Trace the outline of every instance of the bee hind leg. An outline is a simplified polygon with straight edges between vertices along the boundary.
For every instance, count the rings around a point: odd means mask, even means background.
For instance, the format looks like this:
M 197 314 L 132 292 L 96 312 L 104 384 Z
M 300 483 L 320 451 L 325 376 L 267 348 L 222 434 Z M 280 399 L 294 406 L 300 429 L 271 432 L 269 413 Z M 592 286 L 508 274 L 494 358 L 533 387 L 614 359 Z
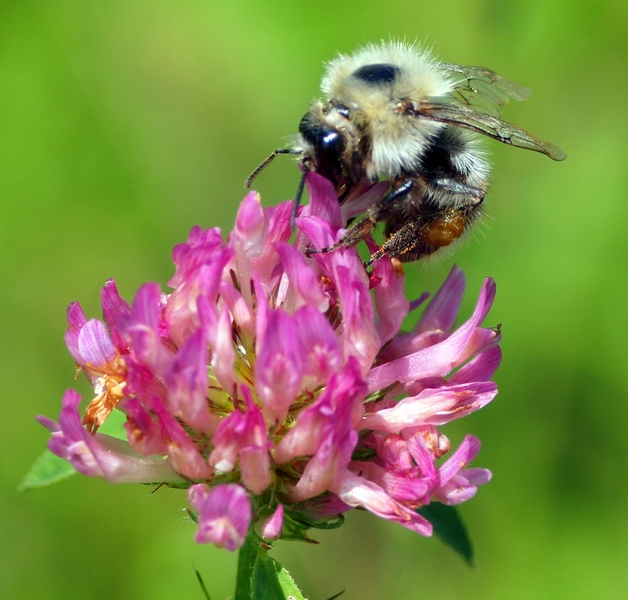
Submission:
M 387 239 L 380 249 L 364 264 L 368 267 L 385 255 L 403 262 L 415 261 L 432 254 L 444 247 L 449 246 L 461 237 L 480 212 L 485 195 L 485 188 L 473 186 L 447 177 L 428 181 L 426 187 L 428 191 L 418 207 L 410 207 L 405 216 L 406 222 L 399 227 L 394 219 L 383 218 L 387 223 L 386 231 Z M 432 201 L 427 200 L 431 195 Z M 440 202 L 433 202 L 436 198 Z
M 365 217 L 349 227 L 342 238 L 337 242 L 331 246 L 319 249 L 308 249 L 306 254 L 326 253 L 334 251 L 342 247 L 348 248 L 356 245 L 368 237 L 373 231 L 377 223 L 386 219 L 391 216 L 395 202 L 404 197 L 410 192 L 413 186 L 413 182 L 408 180 L 391 191 L 373 204 L 367 209 Z

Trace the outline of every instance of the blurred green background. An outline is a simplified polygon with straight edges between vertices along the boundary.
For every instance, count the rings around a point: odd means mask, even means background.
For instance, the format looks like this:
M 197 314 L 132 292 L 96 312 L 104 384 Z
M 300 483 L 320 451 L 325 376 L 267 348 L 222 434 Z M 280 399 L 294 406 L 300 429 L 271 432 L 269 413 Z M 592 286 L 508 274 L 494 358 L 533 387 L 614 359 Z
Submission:
M 467 431 L 480 436 L 484 445 L 476 465 L 492 468 L 495 478 L 461 509 L 475 541 L 477 568 L 471 569 L 436 539 L 427 540 L 368 514 L 353 513 L 341 530 L 318 535 L 320 546 L 281 542 L 274 551 L 312 599 L 323 599 L 346 587 L 345 599 L 625 598 L 628 581 L 628 454 L 627 197 L 628 3 L 554 0 L 360 1 L 170 1 L 4 0 L 0 5 L 0 304 L 1 376 L 3 400 L 0 515 L 0 597 L 10 599 L 202 599 L 193 568 L 199 569 L 214 599 L 232 593 L 236 556 L 194 543 L 183 492 L 123 486 L 77 477 L 48 489 L 19 494 L 15 489 L 49 437 L 33 416 L 57 417 L 63 390 L 74 385 L 87 394 L 86 383 L 73 381 L 73 363 L 64 347 L 65 307 L 79 299 L 89 316 L 99 316 L 99 288 L 113 276 L 127 300 L 147 279 L 166 283 L 173 271 L 169 253 L 193 225 L 231 227 L 246 176 L 271 149 L 284 144 L 317 92 L 323 61 L 368 42 L 394 36 L 428 43 L 444 61 L 484 65 L 534 90 L 531 102 L 507 106 L 504 117 L 563 147 L 570 158 L 559 165 L 538 154 L 487 142 L 495 166 L 487 216 L 452 258 L 407 268 L 409 294 L 436 289 L 455 260 L 468 277 L 467 316 L 485 275 L 496 278 L 499 293 L 488 323 L 503 323 L 504 362 L 497 375 L 501 394 L 484 410 L 444 430 L 457 442 Z M 279 160 L 255 182 L 268 204 L 293 196 L 299 173 L 289 159 Z

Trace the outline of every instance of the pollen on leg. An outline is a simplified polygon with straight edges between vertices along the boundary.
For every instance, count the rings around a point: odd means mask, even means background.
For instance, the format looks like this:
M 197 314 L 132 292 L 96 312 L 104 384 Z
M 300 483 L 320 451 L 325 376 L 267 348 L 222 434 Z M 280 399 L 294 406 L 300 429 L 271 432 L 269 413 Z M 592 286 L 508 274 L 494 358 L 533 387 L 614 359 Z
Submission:
M 425 242 L 433 246 L 442 247 L 449 245 L 463 234 L 467 221 L 467 217 L 458 211 L 457 213 L 434 219 L 421 231 L 421 236 Z

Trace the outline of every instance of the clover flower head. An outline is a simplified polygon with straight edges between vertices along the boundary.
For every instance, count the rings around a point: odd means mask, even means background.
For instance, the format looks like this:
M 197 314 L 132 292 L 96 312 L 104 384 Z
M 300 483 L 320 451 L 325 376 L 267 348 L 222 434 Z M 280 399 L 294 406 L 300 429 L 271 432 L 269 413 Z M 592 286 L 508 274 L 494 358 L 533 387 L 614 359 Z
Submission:
M 500 361 L 499 331 L 481 326 L 496 293 L 493 281 L 486 279 L 472 316 L 455 329 L 465 278 L 456 267 L 408 332 L 400 330 L 405 319 L 420 303 L 405 298 L 403 275 L 387 257 L 376 262 L 369 274 L 354 247 L 309 256 L 307 247 L 330 247 L 342 234 L 343 215 L 331 183 L 312 172 L 306 177 L 311 203 L 300 210 L 295 238 L 290 223 L 291 201 L 263 209 L 255 191 L 246 196 L 240 207 L 233 231 L 224 240 L 219 229 L 192 228 L 187 242 L 174 247 L 175 272 L 166 294 L 154 283 L 143 284 L 130 305 L 120 297 L 113 279 L 102 289 L 103 320 L 87 319 L 77 302 L 69 306 L 66 342 L 72 356 L 93 384 L 95 396 L 81 418 L 78 393 L 66 391 L 58 423 L 41 416 L 38 420 L 53 433 L 48 446 L 83 474 L 116 482 L 142 482 L 185 487 L 198 523 L 196 540 L 233 550 L 241 547 L 252 525 L 260 538 L 304 537 L 307 528 L 333 522 L 356 506 L 427 536 L 433 527 L 417 510 L 432 501 L 455 505 L 468 499 L 490 478 L 489 470 L 468 467 L 479 451 L 480 442 L 469 434 L 455 451 L 439 427 L 485 406 L 497 393 L 492 377 Z M 126 441 L 105 436 L 97 431 L 114 409 L 126 414 Z

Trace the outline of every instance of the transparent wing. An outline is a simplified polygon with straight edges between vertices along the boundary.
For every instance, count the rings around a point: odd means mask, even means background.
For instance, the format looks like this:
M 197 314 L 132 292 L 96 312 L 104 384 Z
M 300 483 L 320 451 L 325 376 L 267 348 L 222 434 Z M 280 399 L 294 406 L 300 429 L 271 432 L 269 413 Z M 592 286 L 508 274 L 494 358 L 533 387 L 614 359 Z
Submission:
M 565 159 L 567 155 L 557 146 L 535 137 L 525 130 L 489 114 L 478 112 L 469 106 L 448 102 L 444 98 L 443 101 L 422 103 L 416 111 L 417 116 L 422 116 L 438 122 L 459 126 L 485 135 L 503 143 L 539 152 L 557 161 Z
M 462 104 L 470 107 L 479 112 L 499 117 L 501 113 L 501 107 L 512 99 L 519 101 L 527 100 L 531 95 L 530 89 L 510 81 L 491 70 L 482 67 L 468 66 L 447 63 L 440 65 L 448 73 L 453 81 L 455 88 L 450 96 Z

